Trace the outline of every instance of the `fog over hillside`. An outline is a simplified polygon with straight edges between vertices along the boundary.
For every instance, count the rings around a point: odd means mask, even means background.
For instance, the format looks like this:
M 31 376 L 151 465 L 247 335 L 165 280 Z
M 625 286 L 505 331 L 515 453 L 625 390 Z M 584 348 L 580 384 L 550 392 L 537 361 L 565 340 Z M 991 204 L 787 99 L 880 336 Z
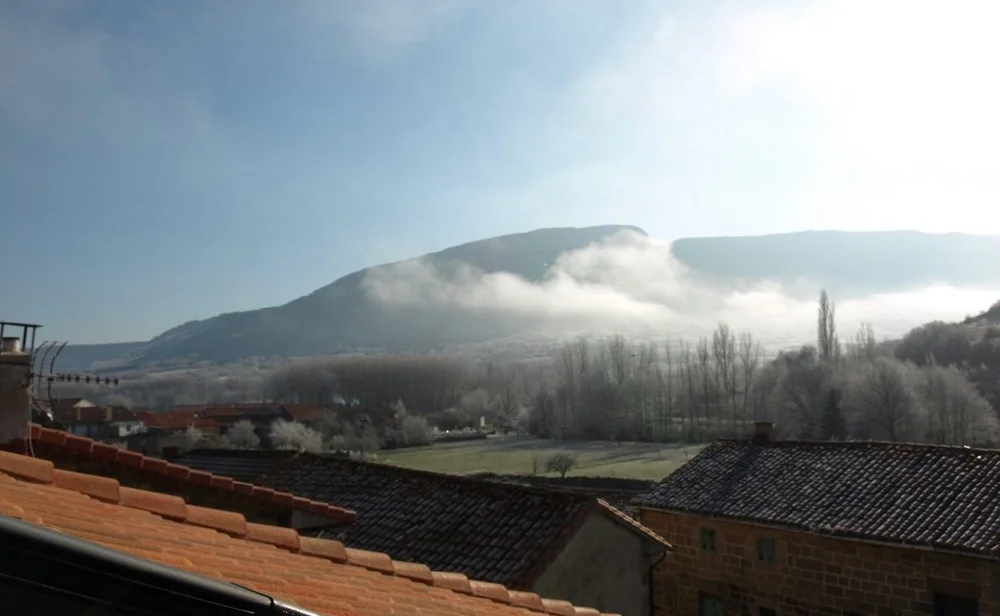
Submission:
M 458 352 L 475 355 L 500 352 L 511 357 L 543 354 L 566 338 L 623 334 L 639 340 L 693 339 L 712 331 L 720 321 L 754 334 L 771 352 L 814 340 L 816 300 L 825 288 L 838 306 L 838 325 L 846 340 L 866 320 L 878 338 L 897 338 L 913 327 L 935 320 L 955 321 L 993 304 L 1000 295 L 1000 237 L 902 231 L 880 232 L 809 231 L 761 236 L 680 239 L 673 242 L 651 239 L 640 227 L 605 225 L 579 228 L 549 228 L 473 241 L 410 259 L 355 271 L 292 301 L 182 323 L 143 343 L 68 347 L 59 360 L 64 371 L 91 367 L 109 370 L 186 367 L 196 363 L 226 364 L 252 358 L 288 358 L 361 352 L 390 353 Z
M 467 265 L 443 269 L 428 259 L 417 259 L 369 269 L 360 285 L 370 300 L 384 307 L 423 309 L 439 307 L 537 320 L 541 330 L 557 335 L 621 333 L 650 337 L 702 335 L 711 331 L 722 320 L 737 329 L 750 330 L 769 346 L 787 347 L 813 340 L 816 324 L 816 298 L 824 282 L 804 279 L 781 282 L 770 279 L 729 282 L 715 282 L 673 258 L 670 242 L 652 239 L 636 232 L 622 231 L 582 249 L 561 254 L 552 264 L 539 264 L 549 269 L 538 283 L 507 272 L 486 273 Z M 1000 298 L 1000 288 L 962 287 L 933 283 L 916 289 L 836 298 L 839 330 L 850 334 L 864 322 L 870 322 L 880 338 L 896 338 L 918 325 L 935 320 L 953 321 L 981 310 Z

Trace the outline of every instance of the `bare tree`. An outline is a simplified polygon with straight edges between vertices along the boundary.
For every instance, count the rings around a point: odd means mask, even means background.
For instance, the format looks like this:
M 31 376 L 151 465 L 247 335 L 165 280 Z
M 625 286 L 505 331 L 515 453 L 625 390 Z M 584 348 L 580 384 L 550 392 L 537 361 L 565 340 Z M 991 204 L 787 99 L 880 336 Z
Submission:
M 956 367 L 931 366 L 921 369 L 917 388 L 924 413 L 923 439 L 932 443 L 954 445 L 964 444 L 990 446 L 996 442 L 998 435 L 998 421 L 995 412 L 963 374 Z
M 876 358 L 875 361 L 856 364 L 844 395 L 842 407 L 851 430 L 856 437 L 893 441 L 916 440 L 919 400 L 916 395 L 916 376 L 912 366 L 887 358 Z
M 523 381 L 516 366 L 507 366 L 500 370 L 496 371 L 494 387 L 497 395 L 497 408 L 498 422 L 503 429 L 509 429 L 514 425 L 522 407 L 523 394 L 521 388 Z
M 873 360 L 877 354 L 877 341 L 871 324 L 867 322 L 863 322 L 860 326 L 858 331 L 855 335 L 853 343 L 850 349 L 851 354 L 854 358 Z
M 724 433 L 730 433 L 736 429 L 739 407 L 738 400 L 739 392 L 737 382 L 736 339 L 728 325 L 720 322 L 712 338 L 712 361 L 714 372 L 715 388 L 719 396 L 720 415 L 725 423 Z
M 194 426 L 190 424 L 183 433 L 183 445 L 187 450 L 195 447 L 204 440 L 205 436 L 203 432 Z
M 739 381 L 742 388 L 742 401 L 741 418 L 743 422 L 749 421 L 755 408 L 752 404 L 753 396 L 758 388 L 759 372 L 763 354 L 763 350 L 760 343 L 754 339 L 750 332 L 745 332 L 740 336 L 738 350 L 738 361 L 740 373 Z
M 256 432 L 255 426 L 251 421 L 243 419 L 237 422 L 228 430 L 224 437 L 224 441 L 231 446 L 237 449 L 254 449 L 258 447 L 260 443 L 260 439 Z
M 320 453 L 323 449 L 323 440 L 321 434 L 305 425 L 297 422 L 278 419 L 271 423 L 269 438 L 275 449 L 289 449 L 314 453 Z
M 776 362 L 780 368 L 780 375 L 772 395 L 779 424 L 782 428 L 799 438 L 814 438 L 817 434 L 820 424 L 823 405 L 823 395 L 832 367 L 820 359 L 813 347 L 804 347 L 797 352 L 783 353 Z
M 406 445 L 417 446 L 429 445 L 433 440 L 433 435 L 425 417 L 407 416 L 402 421 L 402 432 Z
M 577 462 L 576 457 L 571 454 L 565 453 L 558 453 L 549 457 L 546 463 L 546 470 L 549 472 L 556 472 L 560 474 L 560 477 L 564 479 L 566 475 L 571 469 L 575 467 Z

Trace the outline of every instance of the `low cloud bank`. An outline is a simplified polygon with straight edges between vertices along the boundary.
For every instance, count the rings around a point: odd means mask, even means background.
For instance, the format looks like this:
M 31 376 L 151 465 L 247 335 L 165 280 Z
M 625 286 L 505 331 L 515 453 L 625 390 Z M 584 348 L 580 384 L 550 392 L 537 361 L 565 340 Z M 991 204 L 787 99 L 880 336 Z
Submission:
M 458 307 L 469 310 L 537 318 L 547 328 L 598 333 L 659 332 L 661 336 L 693 336 L 709 332 L 721 321 L 739 330 L 750 330 L 770 344 L 792 345 L 811 340 L 815 329 L 816 301 L 795 297 L 776 281 L 757 281 L 729 288 L 704 280 L 672 257 L 669 242 L 657 241 L 632 232 L 623 232 L 583 249 L 563 254 L 548 267 L 546 278 L 537 284 L 508 273 L 485 273 L 465 264 L 446 272 L 421 259 L 371 269 L 361 285 L 371 299 L 384 305 L 399 307 Z M 849 336 L 864 320 L 871 323 L 880 337 L 897 337 L 913 327 L 932 320 L 956 320 L 985 309 L 1000 297 L 1000 290 L 966 289 L 937 285 L 915 291 L 879 294 L 836 302 L 839 331 Z

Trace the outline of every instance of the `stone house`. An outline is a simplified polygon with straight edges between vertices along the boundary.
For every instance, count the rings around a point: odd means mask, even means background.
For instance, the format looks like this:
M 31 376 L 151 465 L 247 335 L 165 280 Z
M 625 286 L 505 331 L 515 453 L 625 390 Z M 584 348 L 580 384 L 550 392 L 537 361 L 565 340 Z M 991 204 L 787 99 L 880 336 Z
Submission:
M 760 423 L 753 439 L 717 441 L 634 502 L 641 523 L 667 539 L 673 546 L 669 566 L 657 568 L 654 578 L 654 613 L 676 616 L 773 615 L 848 616 L 974 616 L 1000 613 L 1000 451 L 901 443 L 772 441 L 771 424 Z
M 110 406 L 78 406 L 66 412 L 54 412 L 55 421 L 65 427 L 66 431 L 77 436 L 82 436 L 98 440 L 116 440 L 142 433 L 146 430 L 146 424 L 126 407 L 118 405 Z
M 253 482 L 320 502 L 336 503 L 357 512 L 357 520 L 347 527 L 303 531 L 310 536 L 335 539 L 352 548 L 385 552 L 395 559 L 424 563 L 431 567 L 455 571 L 476 579 L 629 616 L 644 616 L 651 613 L 651 567 L 667 558 L 668 543 L 601 499 L 585 493 L 519 485 L 420 471 L 338 457 L 303 454 L 287 458 L 278 452 L 220 451 L 200 450 L 181 456 L 179 463 L 217 473 L 230 472 L 249 480 L 255 471 L 266 473 Z

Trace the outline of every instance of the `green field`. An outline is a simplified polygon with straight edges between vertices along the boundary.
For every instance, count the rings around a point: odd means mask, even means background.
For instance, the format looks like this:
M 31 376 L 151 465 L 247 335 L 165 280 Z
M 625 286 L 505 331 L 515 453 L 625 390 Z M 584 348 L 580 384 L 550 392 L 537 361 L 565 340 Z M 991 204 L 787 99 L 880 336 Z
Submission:
M 660 480 L 699 452 L 702 446 L 661 444 L 657 443 L 617 443 L 600 441 L 580 442 L 564 442 L 526 437 L 498 436 L 483 440 L 436 444 L 425 448 L 379 452 L 379 462 L 430 471 L 460 474 L 479 472 L 491 472 L 501 474 L 532 474 L 533 458 L 539 458 L 539 474 L 551 476 L 555 473 L 544 473 L 544 459 L 556 453 L 568 453 L 576 456 L 577 464 L 567 476 L 599 476 L 654 480 Z

